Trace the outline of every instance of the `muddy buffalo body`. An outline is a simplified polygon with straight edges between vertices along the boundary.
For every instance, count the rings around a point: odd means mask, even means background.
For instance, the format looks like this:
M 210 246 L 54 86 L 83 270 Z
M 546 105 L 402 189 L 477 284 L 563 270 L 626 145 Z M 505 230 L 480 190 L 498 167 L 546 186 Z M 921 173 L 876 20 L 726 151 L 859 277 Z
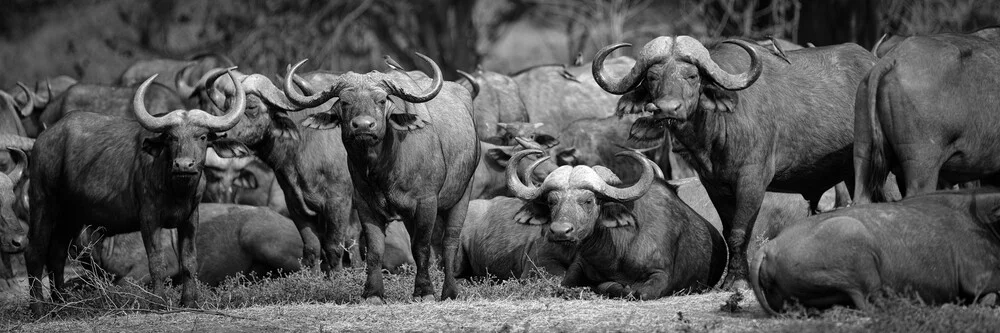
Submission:
M 657 37 L 643 47 L 631 72 L 622 79 L 610 79 L 603 72 L 601 64 L 608 53 L 629 44 L 611 45 L 600 50 L 594 61 L 594 74 L 601 86 L 610 92 L 623 95 L 618 104 L 618 113 L 652 112 L 651 116 L 638 120 L 632 134 L 639 137 L 660 137 L 665 126 L 691 154 L 688 161 L 697 171 L 722 219 L 726 239 L 731 251 L 726 287 L 745 277 L 747 269 L 746 252 L 747 242 L 766 190 L 801 193 L 815 212 L 822 193 L 842 181 L 852 179 L 851 155 L 853 140 L 853 103 L 858 84 L 874 63 L 874 57 L 859 46 L 850 44 L 786 51 L 787 59 L 774 54 L 761 46 L 740 40 L 728 40 L 709 49 L 691 37 Z
M 380 302 L 385 298 L 381 270 L 385 227 L 392 219 L 401 219 L 410 233 L 417 270 L 413 296 L 419 298 L 434 298 L 434 288 L 429 276 L 432 243 L 443 244 L 442 255 L 445 276 L 441 299 L 457 298 L 453 267 L 461 229 L 466 216 L 474 171 L 479 162 L 479 144 L 474 125 L 471 92 L 460 85 L 442 80 L 440 70 L 429 58 L 421 55 L 431 66 L 434 72 L 433 79 L 422 78 L 414 79 L 406 75 L 374 72 L 363 74 L 349 72 L 339 76 L 316 94 L 305 96 L 292 88 L 295 65 L 285 81 L 285 92 L 293 102 L 306 107 L 314 107 L 338 97 L 329 111 L 313 115 L 302 124 L 323 129 L 339 129 L 347 151 L 350 174 L 355 188 L 355 202 L 368 242 L 367 260 L 368 276 L 362 296 L 371 301 Z
M 198 280 L 210 286 L 216 286 L 230 277 L 265 277 L 299 270 L 302 247 L 301 237 L 291 221 L 268 208 L 226 204 L 203 203 L 198 206 L 199 224 L 195 240 L 198 251 Z M 92 261 L 98 268 L 112 275 L 115 283 L 122 284 L 127 278 L 146 285 L 151 281 L 149 265 L 141 235 L 137 232 L 121 234 L 101 239 L 100 232 L 87 228 L 77 240 L 80 246 L 92 246 L 91 251 L 81 260 L 85 265 Z M 172 251 L 164 251 L 165 275 L 172 278 L 179 278 L 181 274 L 181 262 L 177 256 L 177 229 L 161 229 L 155 236 Z
M 987 28 L 968 34 L 945 34 L 908 37 L 893 44 L 858 87 L 855 114 L 855 144 L 854 148 L 855 194 L 859 203 L 886 201 L 882 187 L 890 171 L 896 176 L 900 192 L 905 196 L 927 193 L 955 184 L 978 180 L 991 185 L 1000 185 L 1000 143 L 994 135 L 996 126 L 1000 126 L 999 109 L 993 99 L 1000 91 L 994 87 L 1000 66 L 990 59 L 1000 56 L 1000 28 Z
M 143 104 L 146 89 L 156 76 L 146 80 L 135 93 L 133 109 L 136 120 L 113 117 L 87 112 L 74 112 L 40 135 L 35 145 L 31 167 L 29 247 L 25 259 L 31 282 L 31 297 L 42 299 L 41 277 L 44 269 L 48 268 L 54 299 L 58 300 L 64 285 L 64 269 L 68 246 L 85 224 L 101 227 L 110 235 L 140 230 L 150 265 L 150 274 L 155 282 L 166 279 L 163 260 L 164 245 L 155 235 L 161 228 L 177 228 L 181 260 L 182 302 L 185 306 L 194 306 L 198 298 L 194 278 L 198 267 L 194 239 L 198 218 L 197 206 L 203 189 L 201 177 L 206 148 L 217 140 L 216 133 L 230 129 L 241 119 L 245 99 L 240 85 L 228 112 L 222 116 L 213 116 L 201 110 L 175 110 L 162 117 L 151 116 Z M 154 283 L 154 289 L 157 296 L 164 297 L 166 292 L 161 283 Z M 33 303 L 32 308 L 37 314 L 42 310 L 40 303 Z
M 755 254 L 751 265 L 750 280 L 757 299 L 767 312 L 776 313 L 797 303 L 809 308 L 825 309 L 837 305 L 852 306 L 867 310 L 871 308 L 871 298 L 884 292 L 909 293 L 913 292 L 925 302 L 935 304 L 953 302 L 969 303 L 986 294 L 1000 292 L 1000 220 L 996 213 L 1000 207 L 1000 193 L 995 189 L 973 189 L 912 196 L 896 203 L 884 203 L 855 206 L 807 218 L 794 224 L 763 245 Z

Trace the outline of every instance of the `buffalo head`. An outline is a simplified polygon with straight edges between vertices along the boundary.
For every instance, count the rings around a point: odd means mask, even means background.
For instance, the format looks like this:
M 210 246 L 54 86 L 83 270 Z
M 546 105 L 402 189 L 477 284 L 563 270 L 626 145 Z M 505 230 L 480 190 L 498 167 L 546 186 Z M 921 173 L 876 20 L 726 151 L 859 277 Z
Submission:
M 210 148 L 206 152 L 205 170 L 204 174 L 207 182 L 206 188 L 204 194 L 203 202 L 228 203 L 236 203 L 236 195 L 238 189 L 243 189 L 252 190 L 258 188 L 258 180 L 255 174 L 247 168 L 255 162 L 255 158 L 248 156 L 237 158 L 222 158 L 216 153 L 214 149 Z
M 169 169 L 171 175 L 183 177 L 200 176 L 203 167 L 207 147 L 218 138 L 215 132 L 224 132 L 236 126 L 244 112 L 245 98 L 242 85 L 237 84 L 235 98 L 223 116 L 215 116 L 201 110 L 175 110 L 158 118 L 148 113 L 143 103 L 146 90 L 157 75 L 153 75 L 139 86 L 133 100 L 133 111 L 139 124 L 145 129 L 159 135 L 143 140 L 142 148 L 146 153 L 158 157 L 165 151 L 172 162 Z M 226 154 L 219 152 L 222 157 L 242 157 L 242 154 Z M 248 151 L 244 147 L 243 152 Z
M 9 253 L 16 253 L 25 249 L 27 233 L 19 217 L 15 212 L 14 208 L 19 198 L 14 193 L 15 187 L 22 181 L 27 165 L 27 156 L 24 150 L 31 150 L 31 139 L 6 135 L 0 138 L 0 144 L 8 149 L 15 164 L 12 170 L 0 176 L 0 252 Z
M 649 189 L 654 179 L 654 171 L 643 155 L 633 151 L 623 151 L 616 156 L 629 156 L 643 165 L 644 171 L 638 182 L 628 188 L 617 188 L 621 181 L 610 170 L 601 166 L 588 167 L 584 166 L 562 166 L 551 172 L 539 186 L 523 184 L 517 174 L 516 168 L 508 167 L 506 174 L 508 188 L 518 197 L 527 202 L 515 216 L 517 223 L 534 224 L 549 224 L 547 234 L 550 241 L 565 242 L 577 242 L 588 237 L 593 231 L 597 223 L 609 228 L 631 225 L 635 225 L 635 217 L 626 204 L 643 196 Z M 541 154 L 541 150 L 525 150 L 515 154 L 508 165 L 517 166 L 522 158 L 530 154 Z M 527 173 L 531 174 L 534 168 L 549 158 L 545 156 L 529 166 Z
M 252 146 L 256 145 L 269 136 L 293 140 L 298 140 L 300 135 L 296 126 L 292 120 L 288 118 L 287 112 L 293 112 L 302 110 L 302 108 L 294 105 L 286 98 L 284 93 L 268 78 L 259 74 L 246 75 L 238 72 L 230 74 L 229 78 L 220 78 L 226 71 L 218 67 L 206 73 L 199 81 L 194 90 L 198 97 L 201 107 L 206 110 L 212 110 L 216 114 L 225 107 L 225 96 L 231 96 L 237 93 L 237 87 L 236 82 L 240 82 L 240 86 L 244 89 L 246 99 L 245 108 L 242 119 L 231 129 L 227 133 L 227 138 Z M 220 153 L 230 147 L 215 147 Z
M 431 86 L 416 94 L 410 93 L 418 81 L 402 76 L 376 72 L 364 74 L 349 72 L 339 76 L 319 93 L 305 97 L 293 88 L 294 73 L 306 60 L 300 62 L 292 67 L 285 80 L 284 90 L 289 99 L 296 104 L 306 107 L 314 107 L 334 98 L 340 98 L 334 103 L 330 113 L 316 114 L 306 120 L 303 124 L 311 128 L 328 129 L 342 125 L 342 133 L 345 144 L 367 146 L 372 146 L 381 142 L 390 125 L 397 130 L 407 130 L 421 127 L 420 123 L 427 120 L 405 112 L 403 101 L 411 103 L 424 103 L 436 97 L 443 87 L 443 81 L 440 69 L 431 59 L 417 52 L 417 54 L 431 65 L 434 75 Z
M 746 89 L 758 79 L 762 71 L 762 64 L 754 47 L 742 40 L 727 40 L 723 42 L 738 45 L 750 55 L 750 70 L 740 74 L 731 74 L 722 69 L 712 58 L 705 46 L 692 37 L 684 36 L 674 38 L 663 36 L 648 42 L 640 52 L 631 71 L 622 79 L 609 79 L 603 72 L 603 61 L 613 50 L 632 45 L 624 43 L 607 46 L 598 51 L 592 67 L 594 77 L 599 86 L 612 94 L 623 95 L 618 104 L 618 113 L 653 112 L 652 124 L 645 121 L 637 123 L 649 125 L 661 125 L 671 122 L 685 122 L 696 110 L 732 111 L 735 104 L 735 96 L 728 92 Z
M 545 125 L 542 123 L 536 123 L 518 122 L 504 123 L 502 122 L 497 124 L 499 135 L 499 144 L 507 145 L 514 144 L 515 138 L 520 138 L 536 142 L 546 148 L 551 148 L 559 144 L 559 140 L 551 135 L 539 132 L 538 129 Z

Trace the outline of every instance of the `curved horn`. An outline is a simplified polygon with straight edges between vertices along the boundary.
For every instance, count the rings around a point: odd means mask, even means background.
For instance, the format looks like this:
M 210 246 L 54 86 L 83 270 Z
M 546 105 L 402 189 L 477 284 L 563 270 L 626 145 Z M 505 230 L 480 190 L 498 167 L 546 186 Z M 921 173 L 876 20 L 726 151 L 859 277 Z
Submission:
M 25 105 L 17 107 L 20 117 L 27 117 L 33 112 L 35 105 L 36 96 L 33 91 L 27 88 L 27 86 L 20 82 L 16 82 L 17 86 L 25 92 L 26 96 L 26 100 Z
M 534 172 L 538 166 L 539 166 L 550 159 L 550 156 L 546 156 L 539 159 L 534 162 L 526 169 L 522 175 L 525 181 L 530 184 L 534 184 Z
M 301 111 L 303 108 L 294 105 L 289 101 L 285 95 L 271 80 L 264 76 L 259 74 L 252 74 L 245 77 L 242 83 L 245 89 L 251 92 L 254 92 L 269 103 L 285 111 Z
M 469 81 L 472 87 L 471 95 L 473 100 L 477 97 L 480 91 L 480 86 L 478 82 L 470 74 L 460 70 L 456 70 L 459 74 Z
M 631 157 L 643 166 L 643 172 L 639 180 L 631 186 L 626 188 L 619 188 L 608 185 L 605 183 L 597 191 L 605 196 L 615 200 L 624 202 L 636 200 L 645 194 L 649 189 L 654 179 L 655 172 L 647 158 L 637 151 L 627 150 L 616 154 L 615 157 L 626 156 Z
M 884 42 L 888 35 L 888 33 L 884 33 L 876 43 L 872 49 L 871 52 L 877 59 L 879 56 L 878 52 L 880 45 Z
M 230 107 L 223 116 L 210 116 L 204 121 L 197 124 L 215 132 L 221 132 L 229 130 L 239 122 L 245 110 L 246 98 L 244 89 L 242 83 L 237 80 L 233 71 L 234 67 L 226 70 L 236 89 L 235 94 L 236 102 L 230 104 Z
M 161 132 L 167 128 L 176 124 L 171 120 L 175 118 L 161 117 L 155 117 L 148 112 L 144 104 L 145 93 L 148 87 L 155 79 L 160 74 L 154 74 L 142 83 L 136 91 L 133 100 L 133 112 L 140 125 L 151 132 Z
M 518 151 L 509 159 L 505 174 L 506 172 L 507 187 L 518 198 L 529 201 L 537 198 L 543 192 L 542 188 L 532 185 L 525 185 L 519 178 L 517 171 L 521 159 L 530 154 L 543 154 L 542 150 L 532 149 Z M 533 170 L 539 163 L 535 162 L 525 173 L 532 174 Z M 545 157 L 539 160 L 547 159 L 549 157 Z
M 188 71 L 192 69 L 197 63 L 191 62 L 179 70 L 175 74 L 174 82 L 178 93 L 184 98 L 189 98 L 196 90 L 196 86 L 188 85 L 186 80 Z
M 0 147 L 6 147 L 15 148 L 26 151 L 32 151 L 35 139 L 30 138 L 17 135 L 7 134 L 2 134 L 0 137 Z
M 294 65 L 289 71 L 285 79 L 284 86 L 285 95 L 295 104 L 307 108 L 315 107 L 320 105 L 333 98 L 338 96 L 340 92 L 345 86 L 340 79 L 335 80 L 327 89 L 319 93 L 319 95 L 311 94 L 308 96 L 304 96 L 293 89 L 292 84 L 292 78 L 296 77 L 295 72 L 299 67 L 309 59 L 303 59 L 303 60 Z
M 749 55 L 751 59 L 750 69 L 744 73 L 738 74 L 731 74 L 722 69 L 715 61 L 711 59 L 710 54 L 706 48 L 700 42 L 690 37 L 682 36 L 677 38 L 677 48 L 679 52 L 689 57 L 697 63 L 699 67 L 706 71 L 713 80 L 722 87 L 728 90 L 741 90 L 746 88 L 753 84 L 759 77 L 762 71 L 763 66 L 755 49 L 745 41 L 734 39 L 729 39 L 722 42 L 737 45 L 744 49 Z
M 396 86 L 387 80 L 383 80 L 383 83 L 386 84 L 389 93 L 396 96 L 405 101 L 412 103 L 421 103 L 426 102 L 436 97 L 443 87 L 443 79 L 441 70 L 435 62 L 428 57 L 416 51 L 415 54 L 423 59 L 431 65 L 433 72 L 433 79 L 432 86 L 417 94 L 411 94 Z
M 50 101 L 54 98 L 51 83 L 50 81 L 47 77 L 45 81 L 47 92 L 47 96 L 45 100 L 43 100 L 40 98 L 35 102 L 42 105 L 47 105 L 49 101 Z
M 209 87 L 214 85 L 215 80 L 216 80 L 227 72 L 238 68 L 234 66 L 233 67 L 223 68 L 214 68 L 202 75 L 195 87 L 196 89 L 198 88 L 205 89 Z
M 641 77 L 647 68 L 645 59 L 637 59 L 635 64 L 628 74 L 622 79 L 615 82 L 609 82 L 603 71 L 605 58 L 612 52 L 623 47 L 631 47 L 631 43 L 620 43 L 607 46 L 599 50 L 592 62 L 592 74 L 597 84 L 606 91 L 613 94 L 621 95 L 636 88 L 642 82 Z
M 316 89 L 312 85 L 309 81 L 298 75 L 293 75 L 293 81 L 303 93 L 313 95 L 317 93 Z
M 6 147 L 10 152 L 11 158 L 15 163 L 15 167 L 8 173 L 8 177 L 12 180 L 12 184 L 18 184 L 23 175 L 27 162 L 28 158 L 25 152 L 19 148 L 11 147 Z

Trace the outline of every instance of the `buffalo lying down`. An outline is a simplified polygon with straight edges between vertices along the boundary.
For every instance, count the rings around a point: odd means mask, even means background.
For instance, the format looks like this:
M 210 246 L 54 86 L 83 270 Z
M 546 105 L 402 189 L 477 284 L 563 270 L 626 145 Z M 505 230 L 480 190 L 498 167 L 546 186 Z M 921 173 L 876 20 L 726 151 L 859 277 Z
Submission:
M 763 245 L 753 258 L 750 280 L 758 300 L 764 309 L 773 314 L 795 301 L 809 308 L 826 308 L 836 305 L 852 305 L 862 309 L 869 308 L 869 296 L 886 289 L 902 292 L 913 291 L 926 302 L 939 303 L 956 301 L 969 302 L 982 295 L 1000 291 L 1000 215 L 1000 191 L 965 190 L 935 193 L 911 197 L 896 203 L 856 206 L 808 218 L 781 232 L 777 237 Z
M 631 296 L 641 299 L 652 299 L 667 296 L 678 290 L 711 288 L 722 278 L 727 263 L 727 249 L 719 231 L 681 200 L 665 182 L 654 178 L 653 164 L 638 152 L 627 151 L 620 154 L 634 159 L 644 166 L 644 171 L 637 183 L 626 188 L 614 187 L 621 181 L 605 167 L 562 166 L 551 173 L 540 186 L 522 184 L 513 169 L 507 170 L 508 184 L 517 197 L 526 202 L 514 216 L 516 223 L 549 225 L 545 232 L 549 241 L 577 246 L 577 255 L 563 279 L 565 286 L 592 286 L 600 293 L 618 297 Z M 515 154 L 510 163 L 515 164 L 527 154 L 541 154 L 539 150 L 527 150 Z
M 254 274 L 261 275 L 280 271 L 285 273 L 299 270 L 302 253 L 302 239 L 291 221 L 268 208 L 238 205 L 203 203 L 198 208 L 200 219 L 196 242 L 198 253 L 198 280 L 210 286 L 216 286 L 230 276 Z M 117 235 L 100 240 L 92 239 L 90 230 L 85 230 L 77 243 L 87 244 L 94 240 L 93 251 L 90 255 L 96 265 L 116 277 L 116 284 L 127 277 L 144 284 L 150 282 L 149 270 L 141 236 L 138 232 Z M 163 244 L 169 244 L 174 250 L 163 252 L 167 276 L 174 277 L 180 275 L 180 264 L 177 257 L 176 244 L 177 230 L 162 229 L 157 234 Z

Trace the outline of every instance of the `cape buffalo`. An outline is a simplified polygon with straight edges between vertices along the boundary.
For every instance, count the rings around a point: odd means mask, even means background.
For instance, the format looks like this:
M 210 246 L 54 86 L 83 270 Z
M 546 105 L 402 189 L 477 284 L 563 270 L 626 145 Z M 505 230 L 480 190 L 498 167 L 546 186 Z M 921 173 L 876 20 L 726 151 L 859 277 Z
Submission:
M 460 80 L 459 83 L 465 85 L 471 83 L 480 86 L 480 91 L 473 101 L 477 136 L 482 141 L 488 141 L 499 134 L 500 123 L 527 122 L 529 118 L 525 105 L 520 96 L 518 86 L 511 77 L 490 71 L 485 71 L 480 67 L 467 79 Z M 501 144 L 513 144 L 509 142 Z
M 304 245 L 303 260 L 307 266 L 321 269 L 329 274 L 342 269 L 349 238 L 348 229 L 351 218 L 353 188 L 347 166 L 347 153 L 340 138 L 339 129 L 328 131 L 297 127 L 296 123 L 315 113 L 329 110 L 333 102 L 306 109 L 291 103 L 282 91 L 263 75 L 236 73 L 235 77 L 245 89 L 247 101 L 244 119 L 227 133 L 227 138 L 243 143 L 273 171 L 283 193 L 289 214 L 301 233 Z M 224 105 L 223 97 L 234 92 L 233 80 L 218 77 L 219 70 L 213 70 L 200 79 L 196 92 L 204 109 L 217 109 Z M 303 78 L 295 76 L 308 82 L 309 87 L 325 83 L 329 75 L 307 75 Z M 357 247 L 350 247 L 352 254 L 361 257 Z
M 968 34 L 945 34 L 907 37 L 881 58 L 858 88 L 855 109 L 855 136 L 854 157 L 856 202 L 863 203 L 887 200 L 879 195 L 890 169 L 896 176 L 903 197 L 937 190 L 939 181 L 945 186 L 980 179 L 985 183 L 997 185 L 1000 168 L 1000 143 L 993 134 L 995 126 L 1000 124 L 1000 118 L 992 113 L 999 110 L 992 99 L 1000 90 L 993 89 L 996 73 L 1000 73 L 1000 66 L 991 59 L 1000 56 L 1000 29 L 989 28 Z
M 31 150 L 31 143 L 19 137 L 4 135 L 0 137 L 0 145 L 10 152 L 15 164 L 12 170 L 0 174 L 0 252 L 5 254 L 22 252 L 25 248 L 27 232 L 21 224 L 21 219 L 15 214 L 14 205 L 18 198 L 14 193 L 15 186 L 20 182 L 27 168 L 27 156 L 23 150 Z M 4 262 L 0 267 L 0 278 L 9 278 L 13 276 L 6 256 Z
M 808 48 L 786 52 L 787 58 L 780 57 L 755 44 L 741 40 L 728 40 L 710 49 L 689 36 L 670 37 L 664 36 L 652 40 L 643 47 L 632 70 L 622 79 L 610 79 L 603 73 L 603 60 L 610 52 L 630 44 L 617 44 L 601 48 L 594 60 L 594 75 L 601 87 L 614 94 L 622 94 L 617 110 L 618 114 L 648 112 L 654 115 L 638 119 L 631 134 L 640 139 L 661 139 L 664 126 L 691 153 L 688 162 L 697 171 L 721 217 L 731 256 L 724 288 L 732 288 L 734 283 L 745 278 L 747 269 L 746 253 L 748 234 L 752 229 L 766 190 L 800 193 L 809 201 L 811 210 L 816 211 L 823 192 L 840 182 L 853 178 L 850 157 L 853 141 L 852 106 L 857 85 L 874 62 L 874 56 L 855 44 Z
M 215 68 L 226 68 L 235 66 L 234 62 L 227 57 L 220 54 L 206 53 L 193 56 L 188 60 L 160 59 L 141 60 L 134 63 L 125 70 L 120 76 L 118 84 L 122 86 L 135 86 L 151 75 L 159 74 L 157 82 L 172 89 L 186 100 L 194 94 L 196 87 L 196 81 Z
M 76 84 L 77 80 L 68 76 L 63 75 L 52 78 L 48 78 L 43 81 L 37 81 L 33 92 L 26 89 L 12 93 L 13 98 L 18 101 L 17 105 L 27 105 L 29 98 L 34 106 L 30 109 L 20 109 L 18 114 L 22 117 L 21 122 L 25 130 L 28 137 L 35 138 L 44 128 L 40 127 L 39 119 L 42 112 L 49 102 L 53 100 L 64 92 L 70 87 Z
M 498 196 L 510 196 L 504 174 L 511 156 L 518 151 L 525 149 L 543 149 L 538 143 L 517 138 L 515 146 L 499 146 L 484 142 L 480 142 L 481 148 L 481 154 L 480 161 L 474 173 L 473 186 L 471 198 L 476 199 L 488 199 Z M 555 162 L 547 161 L 536 167 L 531 179 L 539 181 L 543 180 L 547 174 L 556 168 Z M 528 179 L 528 175 L 522 175 L 530 163 L 537 159 L 530 155 L 521 165 L 517 166 L 522 178 Z
M 368 276 L 362 296 L 372 302 L 381 302 L 384 297 L 381 268 L 386 222 L 398 218 L 403 220 L 411 236 L 417 269 L 413 296 L 418 298 L 434 299 L 434 288 L 429 276 L 432 238 L 435 248 L 440 240 L 445 247 L 437 252 L 443 256 L 444 276 L 441 299 L 455 299 L 457 295 L 453 269 L 454 259 L 472 188 L 471 180 L 479 161 L 480 146 L 475 133 L 471 92 L 457 83 L 443 81 L 440 69 L 431 59 L 417 53 L 430 64 L 434 72 L 431 86 L 415 94 L 420 85 L 430 79 L 410 79 L 405 76 L 374 72 L 363 74 L 349 72 L 339 76 L 318 94 L 303 96 L 291 86 L 294 72 L 305 60 L 293 66 L 285 81 L 285 92 L 292 101 L 305 107 L 314 107 L 338 97 L 330 111 L 311 115 L 302 125 L 323 129 L 340 128 L 347 153 L 349 170 L 355 189 L 355 203 L 368 240 L 367 265 Z M 431 236 L 436 232 L 443 235 L 443 240 Z
M 238 205 L 203 203 L 198 206 L 199 224 L 195 240 L 198 251 L 198 280 L 210 286 L 216 286 L 229 277 L 253 274 L 259 275 L 294 272 L 300 269 L 299 261 L 302 253 L 302 240 L 293 223 L 286 218 L 267 208 Z M 87 229 L 83 231 L 76 241 L 80 245 L 94 244 L 89 256 L 98 267 L 114 276 L 117 284 L 128 278 L 146 284 L 151 281 L 148 260 L 144 253 L 142 236 L 138 232 L 126 233 L 100 239 L 100 232 Z M 169 277 L 181 276 L 180 262 L 177 257 L 178 238 L 176 229 L 161 229 L 155 234 L 159 241 L 173 250 L 164 252 L 165 275 Z
M 887 290 L 897 292 L 914 292 L 924 301 L 932 304 L 957 301 L 967 303 L 983 295 L 1000 291 L 1000 215 L 1000 191 L 971 190 L 942 192 L 913 196 L 898 202 L 855 206 L 807 218 L 787 228 L 757 251 L 751 264 L 750 281 L 757 299 L 767 312 L 774 314 L 795 302 L 810 308 L 824 309 L 836 305 L 850 305 L 866 310 L 871 308 L 870 297 Z
M 617 297 L 633 296 L 639 299 L 657 299 L 685 289 L 696 290 L 713 287 L 722 277 L 727 263 L 727 248 L 719 231 L 681 200 L 666 182 L 654 178 L 654 165 L 639 152 L 625 151 L 618 156 L 628 156 L 643 166 L 643 173 L 635 184 L 625 188 L 615 187 L 622 182 L 608 169 L 601 166 L 562 166 L 549 174 L 540 186 L 522 184 L 513 168 L 507 170 L 508 185 L 518 198 L 525 201 L 513 218 L 517 223 L 549 225 L 544 231 L 549 241 L 576 245 L 578 253 L 561 283 L 566 286 L 591 286 L 599 293 Z M 516 164 L 527 154 L 541 154 L 540 150 L 525 150 L 514 155 L 509 163 Z
M 151 115 L 144 104 L 146 91 L 157 75 L 153 75 L 138 87 L 133 101 L 134 120 L 86 112 L 73 112 L 41 134 L 34 145 L 31 167 L 29 247 L 25 257 L 31 282 L 31 296 L 39 300 L 43 298 L 41 281 L 43 269 L 48 268 L 54 301 L 59 300 L 64 284 L 64 269 L 68 245 L 84 225 L 103 227 L 108 235 L 141 231 L 156 295 L 165 299 L 165 290 L 161 282 L 167 277 L 163 260 L 165 246 L 155 234 L 160 228 L 177 228 L 181 261 L 182 305 L 191 307 L 196 304 L 198 294 L 194 278 L 198 268 L 194 238 L 199 219 L 197 209 L 204 186 L 201 177 L 206 148 L 216 143 L 216 132 L 223 132 L 235 126 L 242 116 L 246 98 L 240 84 L 228 111 L 222 116 L 214 116 L 200 110 L 175 110 L 161 117 Z M 41 314 L 41 304 L 36 302 L 30 305 L 36 314 Z M 246 147 L 226 151 L 246 152 Z M 219 152 L 225 157 L 242 156 Z
M 71 112 L 83 111 L 118 117 L 135 119 L 132 100 L 138 88 L 105 85 L 80 83 L 69 87 L 64 93 L 59 95 L 47 105 L 37 118 L 31 117 L 25 118 L 39 122 L 32 127 L 44 129 L 52 126 Z M 183 100 L 171 88 L 154 82 L 147 88 L 144 102 L 147 109 L 153 116 L 184 108 Z
M 14 97 L 0 90 L 0 135 L 7 135 L 15 137 L 25 137 L 27 134 L 19 116 L 28 110 L 34 109 L 34 99 L 28 98 L 24 104 L 17 103 Z M 5 149 L 0 149 L 0 170 L 5 172 L 13 166 L 13 161 L 9 152 Z M 23 90 L 26 94 L 30 94 L 30 90 L 25 85 L 18 83 L 19 88 Z

